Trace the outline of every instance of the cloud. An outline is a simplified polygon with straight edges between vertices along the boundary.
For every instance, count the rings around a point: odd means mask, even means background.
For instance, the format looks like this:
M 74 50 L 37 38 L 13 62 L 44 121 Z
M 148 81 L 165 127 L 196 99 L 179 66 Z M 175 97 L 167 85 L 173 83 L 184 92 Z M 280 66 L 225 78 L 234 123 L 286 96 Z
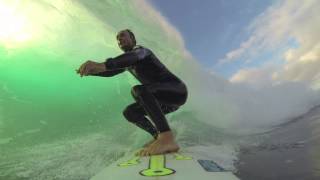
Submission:
M 262 54 L 267 52 L 277 54 L 280 49 L 287 49 L 280 52 L 284 63 L 282 67 L 267 71 L 266 67 L 263 66 L 259 68 L 239 70 L 230 80 L 232 82 L 248 82 L 250 83 L 262 81 L 284 82 L 293 81 L 308 82 L 311 84 L 319 84 L 319 77 L 320 75 L 317 67 L 320 67 L 320 12 L 320 1 L 316 0 L 310 0 L 302 2 L 297 0 L 287 0 L 283 1 L 280 1 L 269 8 L 255 19 L 251 24 L 249 28 L 252 32 L 252 34 L 248 39 L 248 40 L 242 43 L 239 48 L 228 53 L 219 63 L 229 63 L 243 58 L 254 59 L 257 54 Z M 293 41 L 297 43 L 299 47 L 293 47 L 292 42 Z
M 249 38 L 250 39 L 246 41 L 242 43 L 241 42 L 240 48 L 233 50 L 227 53 L 225 58 L 222 59 L 217 63 L 221 65 L 222 64 L 232 62 L 236 60 L 242 56 L 250 49 L 255 46 L 253 45 L 257 43 L 257 41 L 258 41 L 256 36 L 254 35 L 253 35 Z
M 235 83 L 242 83 L 247 84 L 253 87 L 263 87 L 268 86 L 274 83 L 273 78 L 273 73 L 271 72 L 275 72 L 277 69 L 277 67 L 276 66 L 268 65 L 262 68 L 252 68 L 242 69 L 240 70 L 230 78 L 230 82 Z
M 320 65 L 320 43 L 315 43 L 312 48 L 308 49 L 304 46 L 307 46 L 302 44 L 302 45 L 299 49 L 289 50 L 285 53 L 285 59 L 287 63 L 286 63 L 280 71 L 274 73 L 273 79 L 275 80 L 284 82 L 285 81 L 296 81 L 309 82 L 311 85 L 316 83 L 317 84 L 319 80 L 320 73 L 319 69 Z

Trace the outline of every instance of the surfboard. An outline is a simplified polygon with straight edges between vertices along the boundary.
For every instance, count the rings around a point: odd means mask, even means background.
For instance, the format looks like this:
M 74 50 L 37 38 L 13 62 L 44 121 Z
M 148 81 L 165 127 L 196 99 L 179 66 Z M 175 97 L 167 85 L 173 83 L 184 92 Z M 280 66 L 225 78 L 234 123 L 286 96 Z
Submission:
M 203 158 L 200 156 L 190 153 L 178 152 L 180 153 L 173 153 L 161 155 L 157 155 L 142 157 L 137 156 L 133 155 L 128 157 L 124 157 L 103 169 L 103 170 L 90 179 L 93 180 L 123 180 L 127 179 L 134 180 L 148 180 L 152 179 L 161 180 L 195 180 L 199 179 L 204 180 L 240 180 L 231 171 L 227 171 L 213 160 Z

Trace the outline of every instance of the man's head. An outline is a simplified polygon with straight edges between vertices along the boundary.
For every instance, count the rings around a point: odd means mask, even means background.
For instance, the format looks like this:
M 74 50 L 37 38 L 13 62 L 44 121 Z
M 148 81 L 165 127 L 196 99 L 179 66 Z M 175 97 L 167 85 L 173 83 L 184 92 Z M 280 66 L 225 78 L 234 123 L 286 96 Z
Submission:
M 118 31 L 117 38 L 118 44 L 121 49 L 125 52 L 132 50 L 132 49 L 136 44 L 136 40 L 134 34 L 128 29 L 124 29 L 126 30 L 123 30 L 119 32 Z

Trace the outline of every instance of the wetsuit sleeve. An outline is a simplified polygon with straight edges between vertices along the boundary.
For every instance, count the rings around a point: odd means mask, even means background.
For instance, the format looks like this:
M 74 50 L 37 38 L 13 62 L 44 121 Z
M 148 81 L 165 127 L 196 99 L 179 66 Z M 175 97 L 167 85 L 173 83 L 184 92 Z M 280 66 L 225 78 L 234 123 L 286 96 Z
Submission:
M 96 76 L 107 77 L 111 77 L 115 75 L 119 74 L 125 71 L 125 69 L 118 69 L 114 70 L 109 70 L 95 74 L 91 74 L 91 76 Z
M 118 56 L 114 58 L 109 58 L 105 63 L 106 69 L 112 70 L 117 69 L 125 68 L 130 66 L 134 64 L 148 56 L 152 53 L 149 49 L 143 48 L 138 48 L 131 51 Z

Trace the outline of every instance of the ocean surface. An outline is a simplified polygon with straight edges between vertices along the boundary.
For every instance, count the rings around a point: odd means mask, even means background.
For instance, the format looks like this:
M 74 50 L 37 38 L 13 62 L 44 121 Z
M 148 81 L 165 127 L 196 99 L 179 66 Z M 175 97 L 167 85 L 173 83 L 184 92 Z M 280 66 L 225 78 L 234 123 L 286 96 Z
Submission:
M 320 106 L 310 109 L 310 111 L 287 122 L 279 125 L 275 127 L 271 130 L 262 134 L 250 135 L 246 141 L 246 145 L 242 147 L 238 156 L 238 160 L 236 164 L 237 174 L 241 179 L 250 180 L 258 179 L 263 180 L 276 180 L 280 179 L 301 180 L 316 180 L 320 179 L 320 142 Z M 253 141 L 251 145 L 249 145 L 249 141 Z

